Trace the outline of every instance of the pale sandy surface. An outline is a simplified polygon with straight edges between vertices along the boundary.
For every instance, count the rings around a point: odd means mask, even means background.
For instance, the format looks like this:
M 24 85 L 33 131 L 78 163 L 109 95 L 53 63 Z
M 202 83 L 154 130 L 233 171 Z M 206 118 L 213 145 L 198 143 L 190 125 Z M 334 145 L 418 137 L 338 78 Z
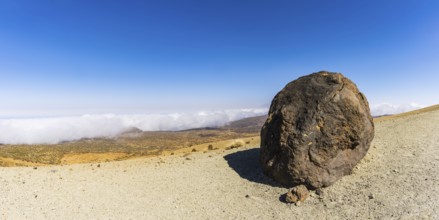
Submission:
M 280 201 L 280 195 L 286 192 L 285 188 L 274 186 L 269 179 L 262 175 L 258 163 L 258 148 L 241 148 L 236 150 L 189 154 L 190 161 L 180 155 L 163 158 L 141 159 L 118 162 L 104 163 L 99 167 L 95 164 L 89 164 L 32 168 L 0 168 L 0 219 L 439 219 L 439 111 L 417 115 L 385 121 L 376 124 L 376 137 L 368 154 L 357 167 L 352 175 L 346 177 L 325 190 L 322 198 L 314 194 L 304 203 L 299 206 L 287 204 Z

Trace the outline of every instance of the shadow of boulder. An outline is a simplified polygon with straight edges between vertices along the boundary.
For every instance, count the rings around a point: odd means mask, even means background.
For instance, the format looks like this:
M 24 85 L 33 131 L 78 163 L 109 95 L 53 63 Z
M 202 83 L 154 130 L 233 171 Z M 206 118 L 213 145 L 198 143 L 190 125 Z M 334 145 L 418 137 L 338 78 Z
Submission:
M 224 158 L 228 164 L 239 176 L 252 182 L 273 186 L 278 187 L 282 187 L 282 186 L 270 178 L 264 175 L 261 166 L 259 162 L 260 148 L 251 149 L 240 151 L 226 155 Z

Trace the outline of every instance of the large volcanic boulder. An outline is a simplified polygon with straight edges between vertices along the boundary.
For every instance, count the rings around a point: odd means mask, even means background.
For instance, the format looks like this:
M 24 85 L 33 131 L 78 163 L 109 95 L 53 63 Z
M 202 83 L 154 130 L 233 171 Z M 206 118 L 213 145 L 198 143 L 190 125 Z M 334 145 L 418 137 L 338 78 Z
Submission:
M 261 149 L 260 160 L 265 174 L 273 178 L 280 183 L 286 186 L 292 186 L 300 184 L 304 184 L 311 189 L 329 186 L 342 177 L 351 173 L 352 169 L 366 154 L 374 135 L 374 125 L 366 98 L 358 89 L 354 83 L 341 74 L 321 71 L 298 79 L 290 83 L 275 96 L 270 107 L 268 118 L 261 131 Z

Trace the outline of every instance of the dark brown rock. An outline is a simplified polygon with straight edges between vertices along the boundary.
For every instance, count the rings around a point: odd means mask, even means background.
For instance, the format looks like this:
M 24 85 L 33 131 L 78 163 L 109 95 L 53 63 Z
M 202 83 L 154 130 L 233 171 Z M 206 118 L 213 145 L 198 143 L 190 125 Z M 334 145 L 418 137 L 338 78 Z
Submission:
M 323 197 L 324 193 L 321 188 L 318 188 L 318 190 L 317 188 L 315 192 L 318 196 Z
M 271 104 L 268 118 L 261 131 L 261 151 L 260 160 L 265 174 L 271 177 L 280 183 L 289 186 L 304 184 L 312 189 L 329 186 L 346 174 L 350 174 L 353 168 L 366 154 L 374 135 L 374 126 L 366 97 L 359 91 L 354 83 L 339 73 L 332 73 L 323 71 L 302 77 L 290 83 L 275 96 Z
M 310 193 L 309 192 L 305 185 L 300 185 L 292 188 L 286 193 L 285 200 L 288 203 L 296 203 L 305 201 L 309 196 Z

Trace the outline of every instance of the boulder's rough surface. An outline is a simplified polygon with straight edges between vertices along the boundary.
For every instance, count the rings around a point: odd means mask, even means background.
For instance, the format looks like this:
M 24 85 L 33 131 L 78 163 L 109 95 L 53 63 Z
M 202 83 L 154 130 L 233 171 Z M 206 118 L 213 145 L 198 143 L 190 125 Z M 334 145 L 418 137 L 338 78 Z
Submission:
M 366 98 L 357 88 L 355 84 L 341 74 L 322 71 L 301 77 L 285 86 L 274 98 L 271 104 L 268 117 L 261 131 L 261 151 L 260 160 L 265 174 L 270 176 L 283 185 L 288 186 L 303 184 L 312 189 L 329 186 L 343 176 L 351 173 L 353 168 L 366 154 L 374 135 L 374 126 L 373 121 Z

